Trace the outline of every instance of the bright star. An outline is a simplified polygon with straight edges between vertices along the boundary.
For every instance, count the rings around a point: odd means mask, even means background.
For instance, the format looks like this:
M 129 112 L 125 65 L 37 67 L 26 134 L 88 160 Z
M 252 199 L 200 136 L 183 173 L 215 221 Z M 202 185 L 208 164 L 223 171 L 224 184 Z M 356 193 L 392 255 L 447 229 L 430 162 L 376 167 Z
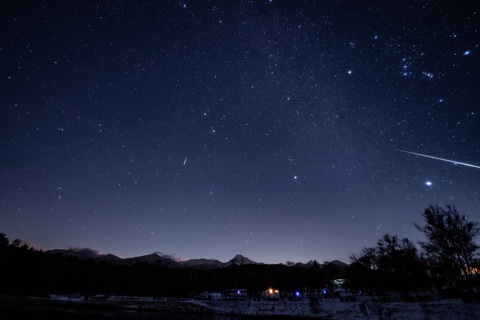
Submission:
M 427 181 L 424 183 L 428 186 L 432 186 L 432 182 L 431 181 Z

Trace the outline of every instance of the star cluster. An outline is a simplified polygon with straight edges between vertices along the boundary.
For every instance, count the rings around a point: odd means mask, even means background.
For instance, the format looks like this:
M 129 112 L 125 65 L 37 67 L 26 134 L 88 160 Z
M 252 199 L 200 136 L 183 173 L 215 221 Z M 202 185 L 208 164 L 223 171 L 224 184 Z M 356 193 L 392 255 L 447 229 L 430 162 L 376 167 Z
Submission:
M 351 1 L 258 1 L 62 2 L 8 2 L 0 14 L 2 40 L 0 44 L 2 110 L 0 116 L 0 231 L 43 248 L 83 246 L 128 257 L 162 250 L 182 258 L 215 258 L 226 261 L 239 252 L 256 261 L 272 262 L 340 259 L 347 262 L 350 254 L 372 244 L 386 232 L 417 241 L 421 236 L 412 223 L 420 221 L 420 213 L 430 204 L 454 204 L 478 222 L 480 171 L 403 153 L 399 149 L 480 165 L 480 52 L 479 5 L 475 1 L 448 3 L 406 1 L 378 3 Z

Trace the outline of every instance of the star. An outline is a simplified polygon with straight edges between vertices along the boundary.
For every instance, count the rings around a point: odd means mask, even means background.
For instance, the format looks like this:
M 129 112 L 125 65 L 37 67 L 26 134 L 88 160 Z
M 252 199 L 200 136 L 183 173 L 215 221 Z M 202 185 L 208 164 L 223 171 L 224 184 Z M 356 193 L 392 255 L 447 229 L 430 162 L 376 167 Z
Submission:
M 333 1 L 229 1 L 227 6 L 214 1 L 204 6 L 188 0 L 154 1 L 147 7 L 126 3 L 106 12 L 99 7 L 97 18 L 72 17 L 69 13 L 90 10 L 81 2 L 51 4 L 47 1 L 40 12 L 28 1 L 20 10 L 13 1 L 4 1 L 2 32 L 15 43 L 0 48 L 0 59 L 7 67 L 2 76 L 2 128 L 0 184 L 0 233 L 51 248 L 67 245 L 91 246 L 104 252 L 127 256 L 167 249 L 189 259 L 207 256 L 228 262 L 232 250 L 240 251 L 260 262 L 278 262 L 287 259 L 302 261 L 347 258 L 367 237 L 373 246 L 383 231 L 417 241 L 420 234 L 411 226 L 426 206 L 447 202 L 470 214 L 477 210 L 480 161 L 477 138 L 480 115 L 474 107 L 478 97 L 478 73 L 474 69 L 479 46 L 471 14 L 479 7 L 474 1 L 466 2 L 453 18 L 438 23 L 425 18 L 420 29 L 403 18 L 391 23 L 392 14 L 389 6 L 353 2 L 346 12 Z M 412 4 L 419 19 L 448 13 L 449 5 L 430 6 L 426 12 L 420 4 Z M 66 31 L 79 37 L 56 37 L 31 23 L 55 12 L 56 19 L 48 19 L 48 30 Z M 266 241 L 253 236 L 248 247 L 241 241 L 253 225 L 261 225 Z M 315 241 L 321 228 L 333 240 L 330 247 Z M 399 12 L 412 11 L 411 5 L 399 1 Z M 397 149 L 425 152 L 401 156 Z M 69 232 L 67 212 L 78 232 Z M 405 208 L 405 217 L 396 222 L 398 211 Z M 128 21 L 128 27 L 118 29 L 118 20 Z M 312 212 L 306 219 L 296 219 L 306 212 Z M 33 19 L 24 19 L 23 12 L 29 12 Z

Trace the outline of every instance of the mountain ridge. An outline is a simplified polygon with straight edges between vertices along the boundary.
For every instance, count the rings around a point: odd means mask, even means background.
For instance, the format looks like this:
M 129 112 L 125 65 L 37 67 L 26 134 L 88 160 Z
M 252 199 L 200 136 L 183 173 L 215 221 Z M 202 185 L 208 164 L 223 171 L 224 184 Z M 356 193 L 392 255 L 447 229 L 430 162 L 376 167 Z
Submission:
M 299 262 L 295 263 L 287 263 L 267 264 L 254 261 L 240 254 L 235 255 L 232 259 L 226 262 L 222 262 L 216 259 L 196 258 L 185 260 L 176 259 L 170 255 L 165 255 L 158 252 L 134 257 L 122 258 L 112 254 L 102 254 L 95 250 L 87 248 L 72 248 L 68 249 L 54 249 L 46 251 L 55 254 L 60 254 L 69 257 L 74 257 L 80 260 L 85 260 L 92 259 L 99 262 L 104 262 L 109 264 L 130 265 L 141 263 L 151 264 L 159 266 L 171 268 L 200 269 L 219 269 L 232 266 L 259 265 L 282 265 L 297 268 L 310 268 L 314 266 L 316 260 L 311 260 L 306 263 Z M 334 260 L 328 263 L 341 267 L 349 265 L 338 260 Z

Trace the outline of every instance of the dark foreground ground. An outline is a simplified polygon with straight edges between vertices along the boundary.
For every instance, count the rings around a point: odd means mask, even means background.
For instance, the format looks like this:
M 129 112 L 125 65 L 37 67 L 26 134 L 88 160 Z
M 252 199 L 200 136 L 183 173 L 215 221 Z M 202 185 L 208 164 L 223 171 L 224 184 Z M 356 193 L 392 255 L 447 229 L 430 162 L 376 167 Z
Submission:
M 375 302 L 367 300 L 352 302 L 342 302 L 337 299 L 331 299 L 320 303 L 313 308 L 308 301 L 281 301 L 277 302 L 257 301 L 207 301 L 187 300 L 168 298 L 163 299 L 113 300 L 94 301 L 76 300 L 57 300 L 44 298 L 4 296 L 0 296 L 0 320 L 63 319 L 88 319 L 92 320 L 105 319 L 117 319 L 124 320 L 128 319 L 187 320 L 228 320 L 277 319 L 356 320 L 378 320 L 382 319 L 399 320 L 461 320 L 480 319 L 480 304 L 472 303 L 465 303 L 458 299 L 408 303 L 404 302 Z
M 216 314 L 210 309 L 200 306 L 175 299 L 151 302 L 117 302 L 113 303 L 109 302 L 83 302 L 61 301 L 46 298 L 30 297 L 21 297 L 0 295 L 0 320 L 28 320 L 35 319 L 72 320 L 83 319 L 98 320 L 102 319 L 137 320 L 148 320 L 152 319 L 163 320 L 232 320 L 253 319 L 291 319 L 291 317 L 279 316 L 272 317 L 270 316 L 250 316 L 228 315 Z

